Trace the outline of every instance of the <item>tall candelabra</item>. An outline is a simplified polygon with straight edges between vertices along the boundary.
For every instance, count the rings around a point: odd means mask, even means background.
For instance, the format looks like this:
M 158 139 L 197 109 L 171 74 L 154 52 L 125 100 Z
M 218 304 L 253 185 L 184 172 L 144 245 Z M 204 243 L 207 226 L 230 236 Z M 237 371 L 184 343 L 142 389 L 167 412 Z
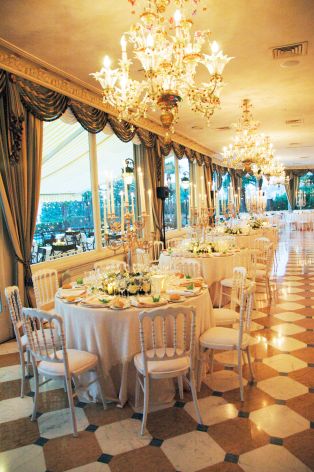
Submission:
M 262 191 L 262 190 L 257 191 L 257 192 L 246 197 L 246 206 L 249 213 L 254 214 L 252 213 L 259 214 L 264 213 L 266 209 L 267 200 Z
M 304 191 L 301 190 L 297 192 L 296 205 L 300 208 L 298 209 L 302 210 L 302 208 L 306 206 L 306 195 Z

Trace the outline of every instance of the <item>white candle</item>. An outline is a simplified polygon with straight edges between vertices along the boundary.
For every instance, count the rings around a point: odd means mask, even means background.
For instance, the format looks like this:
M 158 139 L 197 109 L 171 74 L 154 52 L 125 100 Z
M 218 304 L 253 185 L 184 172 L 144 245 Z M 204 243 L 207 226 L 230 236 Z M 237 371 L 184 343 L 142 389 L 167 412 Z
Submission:
M 114 216 L 115 215 L 115 211 L 114 198 L 113 178 L 111 174 L 111 212 Z
M 131 209 L 133 224 L 135 220 L 135 208 L 134 203 L 135 197 L 133 191 L 131 194 Z
M 148 194 L 149 210 L 148 208 L 149 214 L 149 230 L 150 232 L 154 232 L 153 215 L 152 198 L 152 190 L 150 189 L 148 190 Z
M 104 208 L 104 232 L 106 235 L 107 231 L 107 207 L 106 198 L 106 194 L 105 191 L 103 196 Z
M 127 180 L 128 179 L 124 178 L 124 187 L 125 203 L 127 207 L 129 204 L 128 191 L 128 187 Z M 126 177 L 126 165 L 124 165 L 124 177 Z
M 139 169 L 138 167 L 138 176 L 140 192 L 141 206 L 141 210 L 142 214 L 146 214 L 146 206 L 144 189 L 143 174 L 140 167 Z
M 124 200 L 123 196 L 124 194 L 121 190 L 120 194 L 121 202 L 121 234 L 125 233 L 124 232 Z
M 106 189 L 108 205 L 108 214 L 111 213 L 110 196 L 110 182 L 107 178 L 106 180 Z
M 209 207 L 212 208 L 212 204 L 211 191 L 211 185 L 209 181 L 208 184 L 208 195 L 209 203 Z

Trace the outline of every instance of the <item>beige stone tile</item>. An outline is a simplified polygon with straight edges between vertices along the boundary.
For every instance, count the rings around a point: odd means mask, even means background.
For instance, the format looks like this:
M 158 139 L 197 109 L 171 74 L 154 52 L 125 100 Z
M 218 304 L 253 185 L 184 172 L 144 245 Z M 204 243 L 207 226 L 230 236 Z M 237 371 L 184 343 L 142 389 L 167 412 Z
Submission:
M 279 405 L 276 404 L 257 410 L 250 413 L 250 420 L 272 437 L 284 438 L 291 435 L 305 430 L 309 428 L 309 421 L 295 412 L 291 409 L 284 405 Z
M 276 325 L 271 327 L 271 329 L 277 333 L 282 336 L 287 336 L 303 332 L 305 331 L 305 328 L 304 328 L 292 323 L 281 323 L 283 324 Z
M 99 427 L 95 433 L 98 442 L 103 452 L 108 454 L 115 455 L 146 446 L 150 443 L 152 437 L 147 431 L 142 437 L 140 434 L 141 422 L 134 419 L 128 419 L 109 424 Z
M 280 447 L 270 444 L 246 453 L 240 456 L 239 464 L 245 472 L 312 472 L 309 468 L 286 449 L 284 447 Z
M 195 472 L 206 467 L 223 461 L 225 456 L 225 452 L 207 433 L 196 431 L 195 431 L 165 440 L 161 447 L 162 450 L 176 469 L 182 472 Z
M 284 373 L 292 372 L 299 369 L 302 369 L 307 366 L 307 364 L 294 356 L 287 354 L 279 354 L 274 356 L 263 359 L 263 363 L 276 370 L 279 372 L 286 372 Z
M 294 312 L 284 312 L 274 315 L 277 319 L 288 322 L 292 322 L 303 319 L 304 317 L 304 316 Z
M 294 397 L 308 393 L 308 389 L 302 384 L 294 380 L 289 377 L 283 376 L 278 376 L 272 378 L 261 381 L 257 384 L 258 388 L 264 391 L 271 396 L 276 399 L 281 400 L 287 400 Z
M 12 449 L 8 451 L 0 453 L 0 461 L 1 467 L 4 472 L 17 472 L 21 471 L 26 472 L 46 472 L 46 467 L 43 449 L 41 446 L 33 445 L 28 445 L 16 449 Z

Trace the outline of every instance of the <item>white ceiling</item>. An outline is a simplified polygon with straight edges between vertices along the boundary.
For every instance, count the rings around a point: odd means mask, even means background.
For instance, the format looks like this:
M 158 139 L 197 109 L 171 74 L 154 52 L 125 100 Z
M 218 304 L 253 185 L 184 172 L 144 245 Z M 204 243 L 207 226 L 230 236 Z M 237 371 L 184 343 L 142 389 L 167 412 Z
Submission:
M 213 150 L 218 157 L 223 146 L 231 141 L 232 131 L 219 131 L 215 128 L 229 126 L 240 115 L 240 103 L 243 98 L 250 98 L 254 106 L 254 117 L 261 122 L 261 131 L 270 135 L 280 158 L 287 166 L 314 167 L 314 0 L 203 0 L 202 7 L 207 7 L 206 11 L 199 11 L 194 20 L 196 29 L 211 29 L 213 39 L 217 40 L 227 55 L 236 57 L 226 66 L 224 77 L 226 84 L 222 94 L 222 108 L 215 112 L 210 129 L 203 119 L 183 107 L 176 130 Z M 96 83 L 88 74 L 100 69 L 103 56 L 107 53 L 114 59 L 120 56 L 120 36 L 136 18 L 131 12 L 131 6 L 127 0 L 100 0 L 96 1 L 80 0 L 1 0 L 0 34 L 3 39 L 94 87 Z M 309 40 L 308 56 L 297 58 L 301 61 L 296 67 L 284 68 L 279 60 L 273 60 L 271 47 Z M 300 126 L 289 126 L 285 122 L 294 119 L 304 120 Z M 192 129 L 194 125 L 204 129 Z

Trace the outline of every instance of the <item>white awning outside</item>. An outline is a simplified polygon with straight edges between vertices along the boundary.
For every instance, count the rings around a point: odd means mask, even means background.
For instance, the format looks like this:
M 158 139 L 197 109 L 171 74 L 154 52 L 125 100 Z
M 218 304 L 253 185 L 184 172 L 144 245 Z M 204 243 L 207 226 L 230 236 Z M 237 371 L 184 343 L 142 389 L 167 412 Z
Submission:
M 73 200 L 73 195 L 76 196 L 86 191 L 91 189 L 88 134 L 81 126 L 78 122 L 71 124 L 60 119 L 55 122 L 44 122 L 44 136 L 43 159 L 41 182 L 41 202 L 47 201 L 60 201 Z M 133 143 L 124 143 L 114 134 L 108 134 L 107 127 L 105 132 L 96 134 L 98 163 L 99 181 L 100 185 L 104 184 L 106 180 L 111 174 L 115 177 L 120 177 L 123 163 L 126 158 L 133 158 Z M 61 200 L 57 198 L 52 200 L 52 195 L 60 195 Z

